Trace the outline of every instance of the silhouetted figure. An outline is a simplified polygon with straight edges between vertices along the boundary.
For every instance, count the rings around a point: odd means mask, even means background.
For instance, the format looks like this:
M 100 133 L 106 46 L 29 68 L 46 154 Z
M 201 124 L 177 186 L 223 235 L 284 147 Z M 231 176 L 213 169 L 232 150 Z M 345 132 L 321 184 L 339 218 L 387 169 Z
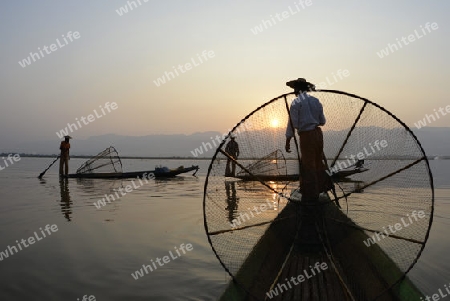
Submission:
M 325 166 L 323 160 L 323 134 L 321 128 L 326 122 L 322 105 L 317 98 L 306 93 L 315 90 L 314 85 L 299 77 L 299 79 L 288 82 L 285 84 L 294 89 L 294 92 L 297 97 L 292 103 L 290 109 L 290 121 L 288 121 L 286 132 L 286 141 L 285 150 L 290 153 L 290 141 L 295 134 L 293 129 L 295 128 L 300 138 L 301 166 L 301 186 L 302 200 L 307 201 L 313 201 L 318 200 L 320 192 L 326 191 L 325 187 Z
M 60 147 L 61 152 L 60 155 L 60 167 L 59 172 L 60 176 L 63 175 L 63 170 L 65 175 L 67 175 L 69 170 L 68 162 L 70 159 L 70 145 L 69 140 L 72 138 L 69 136 L 64 136 L 65 140 L 61 142 Z
M 239 146 L 237 142 L 235 141 L 235 137 L 231 135 L 230 139 L 225 148 L 225 152 L 229 154 L 234 160 L 227 158 L 227 162 L 225 172 L 225 176 L 233 177 L 235 176 L 236 164 L 235 160 L 238 158 L 239 154 Z M 230 169 L 230 164 L 231 166 L 231 172 Z

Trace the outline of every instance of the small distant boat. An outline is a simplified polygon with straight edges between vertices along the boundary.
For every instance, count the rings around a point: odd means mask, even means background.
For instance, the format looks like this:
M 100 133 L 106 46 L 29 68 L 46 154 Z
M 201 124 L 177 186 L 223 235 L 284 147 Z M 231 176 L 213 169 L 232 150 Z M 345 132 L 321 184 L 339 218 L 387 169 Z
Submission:
M 361 173 L 369 170 L 370 169 L 364 167 L 364 160 L 358 160 L 355 164 L 350 166 L 346 168 L 335 171 L 332 172 L 331 177 L 336 181 L 342 180 L 343 181 L 347 181 L 349 176 L 359 173 Z
M 338 171 L 335 173 L 333 173 L 331 177 L 336 180 L 343 179 L 355 174 L 364 172 L 369 170 L 369 169 L 362 167 L 358 168 L 356 168 L 348 170 L 342 170 Z
M 96 178 L 101 179 L 124 178 L 136 178 L 151 177 L 152 173 L 154 178 L 169 178 L 174 177 L 180 174 L 185 173 L 192 171 L 195 171 L 194 176 L 200 167 L 192 165 L 194 166 L 188 167 L 181 166 L 175 169 L 170 169 L 166 167 L 159 167 L 154 170 L 146 171 L 122 172 L 100 173 L 81 173 L 69 174 L 63 177 L 70 178 Z

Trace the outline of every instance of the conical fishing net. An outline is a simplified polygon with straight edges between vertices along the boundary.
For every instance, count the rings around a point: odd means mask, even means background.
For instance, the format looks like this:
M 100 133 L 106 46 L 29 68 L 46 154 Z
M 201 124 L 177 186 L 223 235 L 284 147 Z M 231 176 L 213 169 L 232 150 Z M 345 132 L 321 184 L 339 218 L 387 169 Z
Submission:
M 204 190 L 204 222 L 209 241 L 214 252 L 226 271 L 232 276 L 233 280 L 221 300 L 396 300 L 395 296 L 408 293 L 412 300 L 420 292 L 405 276 L 417 261 L 427 241 L 433 217 L 434 197 L 432 178 L 427 158 L 419 142 L 409 128 L 389 111 L 366 99 L 339 91 L 322 90 L 308 93 L 321 101 L 327 122 L 322 128 L 324 140 L 324 154 L 329 174 L 344 171 L 349 172 L 333 179 L 333 183 L 326 193 L 321 194 L 319 201 L 312 203 L 303 202 L 297 189 L 303 181 L 301 173 L 301 156 L 298 136 L 291 143 L 292 153 L 284 152 L 286 126 L 289 121 L 289 108 L 294 97 L 293 93 L 274 98 L 249 114 L 237 124 L 218 148 L 210 164 Z M 230 156 L 224 149 L 234 135 L 240 151 L 237 158 Z M 237 164 L 235 177 L 224 176 L 228 164 Z M 267 174 L 284 176 L 266 178 Z
M 77 174 L 96 173 L 122 173 L 122 163 L 117 151 L 114 147 L 111 146 L 106 149 L 95 156 L 88 160 L 78 168 L 76 172 Z
M 237 177 L 244 178 L 250 177 L 253 175 L 261 175 L 267 177 L 273 176 L 275 178 L 278 176 L 287 176 L 287 171 L 286 160 L 281 150 L 278 149 L 260 159 L 256 159 L 255 162 L 248 165 L 237 173 Z

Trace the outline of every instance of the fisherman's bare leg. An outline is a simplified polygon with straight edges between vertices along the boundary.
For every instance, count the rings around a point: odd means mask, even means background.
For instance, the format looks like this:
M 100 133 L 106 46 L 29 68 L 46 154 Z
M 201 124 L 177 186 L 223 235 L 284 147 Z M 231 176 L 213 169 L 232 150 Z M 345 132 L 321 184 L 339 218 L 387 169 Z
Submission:
M 65 161 L 65 175 L 68 175 L 69 171 L 69 161 L 68 163 L 69 159 L 68 156 L 66 156 Z
M 63 167 L 64 161 L 63 156 L 60 156 L 60 160 L 59 173 L 61 176 L 63 173 Z

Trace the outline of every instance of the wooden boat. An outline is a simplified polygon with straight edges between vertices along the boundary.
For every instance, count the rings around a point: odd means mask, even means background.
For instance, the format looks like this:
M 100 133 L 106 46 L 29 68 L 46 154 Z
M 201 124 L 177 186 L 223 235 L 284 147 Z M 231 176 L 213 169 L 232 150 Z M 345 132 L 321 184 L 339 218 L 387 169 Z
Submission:
M 221 301 L 236 300 L 248 300 L 252 301 L 263 300 L 325 300 L 329 301 L 356 300 L 379 300 L 383 301 L 404 300 L 421 300 L 424 296 L 416 286 L 409 280 L 393 261 L 377 244 L 368 248 L 361 242 L 369 238 L 365 233 L 331 202 L 329 196 L 321 195 L 321 206 L 306 206 L 298 202 L 289 202 L 253 248 L 235 275 L 236 284 L 232 279 L 221 297 Z M 287 283 L 293 274 L 307 274 L 316 263 L 327 263 L 327 269 L 304 281 L 287 287 Z M 287 289 L 273 293 L 281 282 Z M 400 279 L 404 279 L 393 286 Z M 322 222 L 327 218 L 327 223 Z
M 150 177 L 151 173 L 156 178 L 169 178 L 174 177 L 180 174 L 185 173 L 192 171 L 195 171 L 194 176 L 200 167 L 192 165 L 194 166 L 188 167 L 181 166 L 175 169 L 161 168 L 156 168 L 155 170 L 145 171 L 124 172 L 114 173 L 79 173 L 69 174 L 63 177 L 70 178 L 95 178 L 104 179 L 121 178 L 125 178 Z

